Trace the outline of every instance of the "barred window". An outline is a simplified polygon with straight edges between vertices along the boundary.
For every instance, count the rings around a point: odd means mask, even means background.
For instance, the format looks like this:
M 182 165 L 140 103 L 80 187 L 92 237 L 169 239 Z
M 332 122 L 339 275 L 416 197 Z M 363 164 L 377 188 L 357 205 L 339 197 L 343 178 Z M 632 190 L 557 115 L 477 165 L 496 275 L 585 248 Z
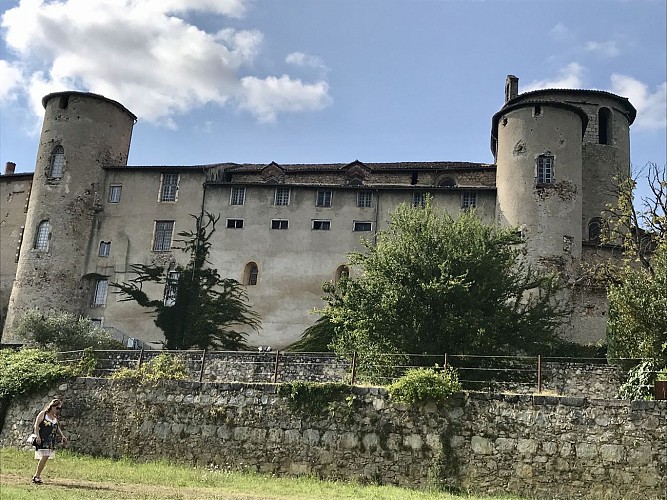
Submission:
M 99 250 L 98 255 L 101 257 L 108 257 L 110 254 L 111 245 L 111 241 L 100 241 Z
M 95 307 L 104 306 L 106 302 L 107 291 L 108 287 L 108 279 L 104 278 L 96 281 L 95 287 L 92 304 Z
M 171 245 L 174 225 L 174 221 L 156 221 L 152 249 L 157 252 L 166 252 L 171 250 Z
M 473 191 L 467 191 L 462 193 L 461 206 L 462 209 L 467 209 L 476 207 L 477 199 L 477 193 Z
M 424 208 L 426 203 L 426 196 L 424 192 L 417 192 L 413 193 L 413 207 L 417 207 Z
M 34 244 L 33 248 L 36 250 L 47 250 L 50 236 L 50 223 L 47 219 L 39 223 L 37 230 Z
M 177 193 L 179 181 L 180 174 L 162 174 L 162 180 L 159 201 L 164 202 L 175 202 L 177 198 Z
M 108 202 L 111 203 L 119 203 L 121 198 L 122 186 L 120 185 L 111 185 L 109 188 L 109 193 Z
M 280 187 L 275 189 L 274 205 L 284 206 L 289 205 L 290 199 L 290 189 L 288 188 Z
M 65 161 L 64 148 L 61 146 L 57 146 L 52 150 L 51 160 L 48 177 L 50 179 L 58 179 L 62 178 L 64 170 Z
M 361 191 L 357 193 L 357 207 L 366 208 L 371 208 L 373 203 L 373 193 L 370 191 Z
M 332 190 L 318 190 L 317 193 L 316 206 L 321 207 L 331 207 L 332 194 Z
M 544 155 L 540 155 L 537 159 L 537 184 L 552 184 L 554 181 L 554 160 L 553 156 Z
M 245 197 L 245 191 L 246 191 L 245 187 L 232 187 L 231 192 L 230 201 L 230 205 L 244 205 Z

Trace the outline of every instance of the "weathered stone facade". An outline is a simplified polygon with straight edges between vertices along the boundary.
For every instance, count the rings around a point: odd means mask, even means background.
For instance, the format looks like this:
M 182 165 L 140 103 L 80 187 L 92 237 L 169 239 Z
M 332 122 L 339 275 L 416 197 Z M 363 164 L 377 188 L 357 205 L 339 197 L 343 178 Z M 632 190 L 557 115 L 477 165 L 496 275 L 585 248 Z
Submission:
M 57 391 L 15 401 L 10 405 L 0 439 L 1 446 L 24 447 L 35 414 L 55 394 L 64 400 L 63 428 L 70 437 L 70 449 L 94 455 L 143 459 L 168 459 L 202 465 L 212 463 L 234 469 L 248 469 L 277 474 L 311 474 L 326 478 L 353 479 L 417 487 L 436 484 L 485 493 L 514 493 L 546 498 L 662 499 L 667 488 L 667 402 L 613 401 L 594 399 L 473 393 L 456 395 L 447 406 L 408 407 L 390 402 L 385 389 L 353 387 L 351 397 L 341 396 L 319 413 L 293 407 L 272 384 L 231 384 L 167 383 L 146 387 L 100 379 L 80 379 L 61 385 Z

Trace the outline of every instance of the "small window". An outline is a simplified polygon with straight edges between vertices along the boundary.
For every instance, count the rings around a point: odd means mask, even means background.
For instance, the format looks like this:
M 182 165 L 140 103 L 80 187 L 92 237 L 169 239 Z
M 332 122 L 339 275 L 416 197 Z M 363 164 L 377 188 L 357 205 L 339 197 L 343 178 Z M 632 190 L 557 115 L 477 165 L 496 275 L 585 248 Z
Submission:
M 56 146 L 52 152 L 50 165 L 48 179 L 58 179 L 62 178 L 64 170 L 65 161 L 64 148 L 61 146 Z
M 416 185 L 418 182 L 418 177 L 419 179 L 418 172 L 416 171 L 412 171 L 411 176 L 411 185 Z
M 477 193 L 473 191 L 467 191 L 462 193 L 461 208 L 466 209 L 475 208 L 477 203 Z
M 327 231 L 330 230 L 331 222 L 330 220 L 312 220 L 312 229 L 315 230 L 323 230 Z
M 373 193 L 370 191 L 361 191 L 357 193 L 357 207 L 366 208 L 371 208 L 373 204 Z
M 246 264 L 244 272 L 244 284 L 251 286 L 257 285 L 258 279 L 258 267 L 255 262 L 251 262 Z
M 233 187 L 231 190 L 230 205 L 244 205 L 245 199 L 245 187 Z
M 156 221 L 152 249 L 157 252 L 167 252 L 171 250 L 172 237 L 174 226 L 174 221 Z
M 244 226 L 244 219 L 227 219 L 227 223 L 226 227 L 229 229 L 242 229 Z
M 449 188 L 455 188 L 456 186 L 456 182 L 453 178 L 447 177 L 440 180 L 439 185 L 440 187 Z
M 289 205 L 290 199 L 290 188 L 278 187 L 280 188 L 276 188 L 274 198 L 274 205 L 285 206 Z
M 89 318 L 90 321 L 92 325 L 96 328 L 103 328 L 103 319 L 101 318 Z
M 542 110 L 541 105 L 535 105 L 533 109 L 533 116 L 539 116 L 542 114 Z
M 598 139 L 599 144 L 606 145 L 612 144 L 612 115 L 611 111 L 607 108 L 601 108 L 598 113 Z
M 168 273 L 164 291 L 164 306 L 171 307 L 175 305 L 177 294 L 178 284 L 180 276 L 180 272 L 176 271 L 169 271 Z
M 537 159 L 537 184 L 554 184 L 554 160 L 553 156 L 545 155 L 540 155 Z
M 334 282 L 337 283 L 342 279 L 348 279 L 350 274 L 348 266 L 344 265 L 342 265 L 337 268 L 335 273 Z
M 289 221 L 288 220 L 280 219 L 273 219 L 271 222 L 271 229 L 284 230 L 288 229 L 288 225 Z
M 100 241 L 99 250 L 98 255 L 101 257 L 109 257 L 111 248 L 111 241 Z
M 104 278 L 105 279 L 98 279 L 96 282 L 95 287 L 92 304 L 93 307 L 97 307 L 104 306 L 106 302 L 107 291 L 108 287 L 108 279 Z
M 164 202 L 175 202 L 177 199 L 177 194 L 180 174 L 162 174 L 162 180 L 159 201 Z
M 424 208 L 426 204 L 426 194 L 423 192 L 414 192 L 413 195 L 412 205 L 415 207 Z
M 111 203 L 119 203 L 121 198 L 122 186 L 120 185 L 111 185 L 109 188 L 109 193 L 108 202 Z
M 37 230 L 34 244 L 33 248 L 36 250 L 47 250 L 49 242 L 50 236 L 50 223 L 47 219 L 39 223 Z
M 594 243 L 599 244 L 602 242 L 603 236 L 608 237 L 607 231 L 607 227 L 604 219 L 599 217 L 595 217 L 590 220 L 588 224 L 588 241 Z
M 372 222 L 368 221 L 354 221 L 353 231 L 358 232 L 367 232 L 372 231 Z
M 332 194 L 332 190 L 318 190 L 317 193 L 316 206 L 321 207 L 331 207 Z

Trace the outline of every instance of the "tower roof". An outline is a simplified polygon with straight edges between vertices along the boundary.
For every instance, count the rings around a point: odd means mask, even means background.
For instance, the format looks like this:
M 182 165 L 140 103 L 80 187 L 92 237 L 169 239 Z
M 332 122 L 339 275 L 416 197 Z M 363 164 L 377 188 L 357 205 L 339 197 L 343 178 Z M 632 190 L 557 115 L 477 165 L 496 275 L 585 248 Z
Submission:
M 83 96 L 100 100 L 105 101 L 114 105 L 126 113 L 136 122 L 137 117 L 120 103 L 116 101 L 95 93 L 75 91 L 62 91 L 48 94 L 42 98 L 42 105 L 46 108 L 48 101 L 55 97 L 68 96 L 74 95 Z

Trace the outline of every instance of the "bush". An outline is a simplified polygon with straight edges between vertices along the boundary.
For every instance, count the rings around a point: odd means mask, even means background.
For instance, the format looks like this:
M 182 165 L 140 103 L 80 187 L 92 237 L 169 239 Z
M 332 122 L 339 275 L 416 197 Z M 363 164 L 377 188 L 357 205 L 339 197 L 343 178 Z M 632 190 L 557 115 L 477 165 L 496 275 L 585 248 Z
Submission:
M 135 380 L 145 384 L 154 384 L 161 380 L 187 380 L 189 376 L 184 362 L 180 359 L 166 353 L 162 353 L 151 360 L 143 364 L 138 369 L 123 368 L 113 374 L 111 378 L 115 380 Z
M 0 398 L 9 398 L 25 394 L 30 394 L 43 389 L 47 389 L 60 380 L 76 375 L 78 370 L 59 364 L 56 353 L 35 349 L 24 349 L 16 351 L 6 349 L 0 351 Z
M 87 348 L 100 349 L 120 349 L 124 348 L 122 343 L 111 338 L 105 330 L 96 326 L 87 318 L 80 317 L 66 312 L 54 312 L 44 313 L 34 309 L 27 312 L 21 319 L 17 327 L 17 335 L 29 345 L 56 351 L 69 351 L 82 350 Z
M 330 404 L 340 399 L 345 395 L 351 395 L 351 386 L 345 384 L 328 382 L 324 383 L 314 382 L 304 382 L 296 381 L 278 385 L 278 394 L 286 398 L 291 409 L 315 416 L 319 415 L 328 408 Z
M 652 387 L 657 375 L 658 366 L 654 360 L 648 360 L 641 363 L 628 371 L 626 382 L 619 387 L 618 396 L 620 399 L 639 400 L 653 400 L 653 394 Z
M 417 368 L 415 369 L 410 369 L 400 378 L 393 383 L 388 388 L 390 398 L 395 401 L 408 404 L 422 404 L 430 402 L 441 403 L 446 402 L 451 395 L 462 390 L 455 370 L 450 368 L 443 371 L 436 372 L 436 370 L 431 368 Z

